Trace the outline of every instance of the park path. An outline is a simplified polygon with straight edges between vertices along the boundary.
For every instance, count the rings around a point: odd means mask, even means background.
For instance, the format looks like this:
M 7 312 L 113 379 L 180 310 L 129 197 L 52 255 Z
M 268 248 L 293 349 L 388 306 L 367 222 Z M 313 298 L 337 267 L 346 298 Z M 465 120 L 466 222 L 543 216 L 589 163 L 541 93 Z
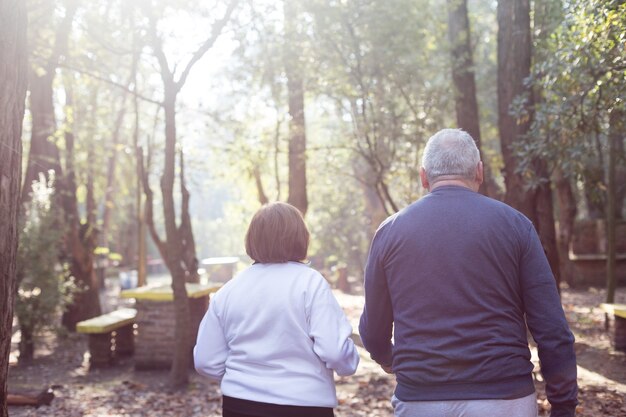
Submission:
M 134 371 L 131 359 L 125 359 L 112 368 L 89 371 L 86 341 L 83 335 L 70 335 L 61 339 L 51 333 L 41 340 L 33 363 L 27 366 L 10 366 L 9 387 L 12 391 L 37 391 L 46 386 L 53 386 L 56 397 L 50 406 L 37 409 L 10 407 L 8 415 L 16 417 L 30 416 L 57 417 L 214 417 L 221 416 L 219 386 L 192 373 L 188 389 L 181 392 L 170 392 L 167 387 L 168 371 Z M 565 312 L 577 339 L 576 348 L 579 366 L 580 404 L 577 417 L 626 417 L 626 354 L 614 351 L 610 345 L 610 335 L 604 331 L 604 315 L 598 307 L 604 296 L 604 291 L 565 290 L 562 295 Z M 393 416 L 389 401 L 395 386 L 394 378 L 381 370 L 360 347 L 361 363 L 355 376 L 336 378 L 339 404 L 336 417 L 374 417 Z M 363 303 L 363 296 L 334 292 L 356 330 Z M 542 381 L 537 381 L 538 405 L 543 417 L 548 408 Z M 618 302 L 626 302 L 626 287 L 618 290 Z M 18 347 L 14 344 L 13 356 Z

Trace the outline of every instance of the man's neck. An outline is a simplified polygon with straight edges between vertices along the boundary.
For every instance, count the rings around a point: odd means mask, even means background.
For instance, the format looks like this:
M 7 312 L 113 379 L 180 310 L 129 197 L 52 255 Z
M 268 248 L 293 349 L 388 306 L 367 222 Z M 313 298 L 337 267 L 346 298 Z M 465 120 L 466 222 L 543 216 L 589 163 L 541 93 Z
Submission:
M 455 178 L 451 178 L 447 179 L 445 178 L 441 178 L 436 181 L 430 185 L 429 191 L 431 192 L 440 187 L 445 186 L 458 186 L 469 189 L 476 192 L 478 188 L 475 183 L 475 182 L 463 179 Z

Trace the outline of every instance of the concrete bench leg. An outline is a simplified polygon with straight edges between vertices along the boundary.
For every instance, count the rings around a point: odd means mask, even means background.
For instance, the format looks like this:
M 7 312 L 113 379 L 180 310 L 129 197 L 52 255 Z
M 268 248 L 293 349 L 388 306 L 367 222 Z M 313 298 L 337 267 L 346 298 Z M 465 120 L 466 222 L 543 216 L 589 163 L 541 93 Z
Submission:
M 115 351 L 116 355 L 124 356 L 128 356 L 134 353 L 134 324 L 129 324 L 120 328 L 115 331 Z
M 89 334 L 89 349 L 91 357 L 90 360 L 90 366 L 96 368 L 109 366 L 113 361 L 112 338 L 112 334 L 110 333 L 96 334 Z
M 623 318 L 616 315 L 614 323 L 614 346 L 616 350 L 626 351 L 626 318 Z

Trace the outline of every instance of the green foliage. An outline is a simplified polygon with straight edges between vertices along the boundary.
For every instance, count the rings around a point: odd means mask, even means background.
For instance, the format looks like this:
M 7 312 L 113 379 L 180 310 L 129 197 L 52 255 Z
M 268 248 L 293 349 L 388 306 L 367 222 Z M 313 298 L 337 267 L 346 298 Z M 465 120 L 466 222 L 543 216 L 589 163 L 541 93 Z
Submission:
M 417 173 L 419 166 L 418 155 L 426 139 L 439 128 L 453 120 L 452 98 L 450 94 L 448 57 L 440 47 L 446 40 L 445 17 L 441 8 L 434 7 L 427 1 L 395 0 L 391 2 L 358 1 L 352 2 L 333 2 L 319 1 L 307 2 L 307 9 L 313 18 L 313 35 L 317 68 L 317 93 L 333 100 L 344 131 L 343 143 L 355 154 L 354 175 L 378 191 L 387 206 L 387 212 L 392 212 L 413 201 L 418 196 Z M 388 195 L 382 190 L 386 186 L 390 190 Z
M 55 191 L 52 180 L 47 184 L 42 177 L 38 182 L 33 182 L 32 195 L 32 200 L 28 205 L 23 216 L 19 239 L 18 258 L 18 270 L 19 284 L 15 310 L 21 328 L 30 334 L 34 333 L 46 327 L 53 327 L 59 314 L 70 301 L 76 289 L 71 279 L 66 279 L 66 268 L 59 264 L 58 257 L 64 231 L 62 211 L 55 200 Z
M 305 87 L 309 209 L 306 220 L 312 232 L 311 256 L 349 263 L 351 273 L 362 266 L 371 235 L 379 221 L 392 211 L 405 206 L 420 196 L 418 170 L 424 141 L 437 130 L 455 124 L 445 3 L 431 0 L 259 0 L 240 3 L 234 20 L 213 51 L 199 62 L 178 98 L 177 133 L 185 159 L 199 257 L 243 254 L 243 235 L 250 217 L 259 205 L 257 178 L 268 200 L 285 200 L 288 194 L 288 111 L 285 64 L 295 50 Z M 70 36 L 68 53 L 63 56 L 54 88 L 56 109 L 65 106 L 66 92 L 71 94 L 74 103 L 66 106 L 67 124 L 59 123 L 55 138 L 64 160 L 64 132 L 70 126 L 75 136 L 74 159 L 81 216 L 86 214 L 86 183 L 92 180 L 98 214 L 102 236 L 98 255 L 132 259 L 136 201 L 135 142 L 152 152 L 150 182 L 157 185 L 163 163 L 163 116 L 155 102 L 162 100 L 162 86 L 148 36 L 148 11 L 158 18 L 157 32 L 163 39 L 165 52 L 177 77 L 209 27 L 208 23 L 224 9 L 226 1 L 157 0 L 144 10 L 139 3 L 95 0 L 88 4 L 81 1 Z M 531 187 L 546 179 L 535 177 L 531 162 L 539 158 L 568 175 L 583 180 L 590 190 L 603 190 L 609 113 L 623 108 L 626 95 L 626 11 L 623 0 L 534 1 L 535 61 L 531 81 L 544 99 L 529 110 L 523 97 L 516 100 L 513 112 L 534 118 L 531 134 L 516 148 Z M 468 0 L 484 156 L 496 173 L 501 167 L 497 126 L 496 37 L 496 2 Z M 30 3 L 31 62 L 35 71 L 41 71 L 54 46 L 53 37 L 70 1 L 35 0 Z M 299 11 L 292 23 L 297 35 L 293 45 L 285 37 L 284 1 Z M 155 185 L 155 219 L 160 232 L 162 222 L 161 197 Z M 54 248 L 55 232 L 44 239 L 22 239 L 28 245 L 46 241 Z M 37 286 L 33 284 L 22 292 L 31 296 Z M 137 133 L 135 137 L 135 97 L 137 93 Z M 51 254 L 47 264 L 54 265 L 57 259 Z M 113 198 L 104 201 L 107 190 Z
M 527 164 L 522 166 L 532 180 L 530 161 L 538 156 L 562 170 L 566 175 L 574 176 L 601 190 L 604 182 L 604 158 L 609 127 L 609 114 L 624 108 L 624 99 L 626 95 L 626 55 L 624 48 L 626 37 L 626 4 L 620 1 L 588 0 L 565 2 L 563 20 L 552 34 L 540 47 L 544 48 L 538 55 L 545 58 L 535 63 L 532 81 L 541 91 L 544 100 L 536 106 L 533 128 L 528 140 L 521 143 L 518 152 Z

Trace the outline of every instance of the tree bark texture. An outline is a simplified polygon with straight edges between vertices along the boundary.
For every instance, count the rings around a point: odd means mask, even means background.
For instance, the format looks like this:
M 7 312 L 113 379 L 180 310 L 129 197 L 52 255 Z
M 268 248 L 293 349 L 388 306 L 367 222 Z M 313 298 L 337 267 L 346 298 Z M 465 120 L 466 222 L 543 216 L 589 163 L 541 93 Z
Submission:
M 306 172 L 306 141 L 305 118 L 304 89 L 299 53 L 299 35 L 296 27 L 298 16 L 294 1 L 284 0 L 285 40 L 285 50 L 284 57 L 285 71 L 287 78 L 289 121 L 289 156 L 288 203 L 296 207 L 305 215 L 308 207 Z
M 607 257 L 607 294 L 606 303 L 613 303 L 617 284 L 616 267 L 616 226 L 617 214 L 616 209 L 618 196 L 616 178 L 618 154 L 620 143 L 623 146 L 625 128 L 624 117 L 626 117 L 626 112 L 616 107 L 611 112 L 609 118 L 609 142 L 607 196 L 606 223 Z
M 14 299 L 16 291 L 16 262 L 18 239 L 18 219 L 21 183 L 21 165 L 22 151 L 21 134 L 25 107 L 27 62 L 26 29 L 27 25 L 25 3 L 20 0 L 0 0 L 0 219 L 0 307 L 0 417 L 7 417 L 7 384 L 9 356 L 11 345 Z
M 142 187 L 143 181 L 143 165 L 141 155 L 142 151 L 139 142 L 140 118 L 139 101 L 137 95 L 133 95 L 133 112 L 134 116 L 133 145 L 135 149 L 136 192 L 135 197 L 135 216 L 137 227 L 137 258 L 138 286 L 143 286 L 147 284 L 147 268 L 146 225 L 144 216 L 145 212 L 143 195 L 144 191 Z M 133 55 L 130 78 L 129 79 L 135 87 L 137 85 L 138 65 L 141 51 L 139 45 L 138 33 L 136 29 L 133 33 L 132 43 Z M 130 13 L 128 21 L 132 24 L 135 18 L 134 13 Z
M 77 190 L 74 168 L 74 137 L 71 126 L 68 126 L 65 134 L 66 148 L 66 160 L 65 173 L 57 188 L 61 193 L 67 229 L 65 240 L 66 247 L 64 257 L 69 261 L 70 271 L 77 285 L 81 290 L 74 294 L 74 298 L 65 311 L 62 318 L 62 323 L 69 331 L 74 331 L 78 322 L 100 315 L 101 309 L 99 298 L 99 284 L 94 267 L 94 252 L 97 245 L 97 230 L 94 224 L 88 221 L 82 224 L 78 207 Z M 67 93 L 68 106 L 72 107 L 71 93 Z
M 471 135 L 483 155 L 481 140 L 479 110 L 476 95 L 476 89 L 470 26 L 468 14 L 467 0 L 447 0 L 448 16 L 448 35 L 451 46 L 452 78 L 454 86 L 457 126 Z M 485 161 L 485 179 L 479 190 L 482 194 L 493 196 L 497 195 L 497 186 L 493 180 L 487 163 Z
M 563 262 L 560 257 L 564 256 L 568 261 L 568 253 L 562 253 L 559 248 L 554 215 L 554 205 L 551 176 L 549 172 L 547 161 L 537 158 L 532 162 L 536 175 L 543 180 L 538 188 L 530 191 L 534 196 L 534 200 L 536 223 L 540 237 L 557 283 L 557 288 L 560 284 L 562 273 L 561 266 Z M 536 63 L 542 62 L 544 58 L 541 53 L 543 45 L 560 21 L 559 13 L 560 5 L 558 1 L 550 0 L 535 0 L 534 5 L 534 16 L 535 44 L 538 45 L 533 52 L 533 58 Z M 543 91 L 537 86 L 533 91 L 533 100 L 534 104 L 543 102 Z
M 624 206 L 626 195 L 626 155 L 625 151 L 626 131 L 626 127 L 623 121 L 626 116 L 626 112 L 620 110 L 615 118 L 622 117 L 622 120 L 614 122 L 613 134 L 617 136 L 613 136 L 615 147 L 615 203 L 614 212 L 617 219 L 624 219 Z
M 511 115 L 511 106 L 517 100 L 523 98 L 527 100 L 527 109 L 532 105 L 532 94 L 529 88 L 524 84 L 524 80 L 530 75 L 531 57 L 530 0 L 499 0 L 497 8 L 498 32 L 497 42 L 498 66 L 498 120 L 501 148 L 504 164 L 504 176 L 506 188 L 505 202 L 527 215 L 533 211 L 533 201 L 528 198 L 523 178 L 517 171 L 519 165 L 512 148 L 514 143 L 529 131 L 531 118 L 529 114 Z
M 165 119 L 165 134 L 166 138 L 164 171 L 161 180 L 161 186 L 166 236 L 165 246 L 166 254 L 165 262 L 172 276 L 172 284 L 176 321 L 175 338 L 177 342 L 175 348 L 170 377 L 173 385 L 177 387 L 187 383 L 189 363 L 191 359 L 190 352 L 191 344 L 189 328 L 190 318 L 190 309 L 185 284 L 187 275 L 183 266 L 183 251 L 180 232 L 176 224 L 176 218 L 174 198 L 174 189 L 176 149 L 175 103 L 176 93 L 172 91 L 173 86 L 168 86 L 166 82 L 164 107 Z
M 49 172 L 53 171 L 57 179 L 61 174 L 59 150 L 53 138 L 56 128 L 53 101 L 53 90 L 52 85 L 54 77 L 54 72 L 38 76 L 31 72 L 29 79 L 29 87 L 30 95 L 29 100 L 32 123 L 29 156 L 26 168 L 22 192 L 22 203 L 28 202 L 30 198 L 32 183 L 38 180 L 40 174 L 44 174 L 47 181 L 50 177 Z
M 59 149 L 53 139 L 56 127 L 53 99 L 53 84 L 56 70 L 60 57 L 66 54 L 68 39 L 77 6 L 76 1 L 72 1 L 67 6 L 65 16 L 56 32 L 53 50 L 44 67 L 39 69 L 31 68 L 29 72 L 30 109 L 32 120 L 32 127 L 30 149 L 23 183 L 21 199 L 23 203 L 29 201 L 32 182 L 38 180 L 39 174 L 43 173 L 49 179 L 48 171 L 53 170 L 59 179 L 61 173 Z M 42 74 L 37 74 L 40 69 Z
M 573 234 L 574 223 L 577 212 L 577 206 L 572 184 L 569 179 L 558 169 L 555 176 L 556 195 L 559 209 L 559 218 L 558 239 L 560 269 L 561 275 L 569 285 L 573 285 L 573 264 L 569 257 L 569 252 Z
M 191 283 L 199 283 L 199 278 L 198 271 L 199 263 L 196 254 L 196 250 L 189 208 L 190 194 L 186 186 L 185 174 L 184 155 L 181 149 L 179 156 L 179 163 L 180 167 L 179 174 L 180 189 L 182 198 L 181 205 L 181 221 L 179 227 L 179 235 L 182 247 L 183 261 L 185 265 L 185 281 Z
M 535 101 L 534 93 L 526 83 L 531 68 L 532 44 L 530 14 L 530 0 L 499 0 L 497 9 L 498 33 L 498 118 L 501 146 L 504 163 L 504 174 L 506 187 L 505 202 L 525 214 L 535 225 L 558 286 L 560 282 L 559 261 L 553 208 L 552 187 L 546 162 L 538 159 L 532 160 L 532 168 L 537 176 L 543 181 L 534 189 L 528 189 L 522 174 L 518 173 L 519 161 L 513 150 L 516 141 L 524 140 L 524 135 L 529 133 L 532 117 L 532 107 Z M 511 114 L 514 107 L 517 114 Z
M 561 278 L 559 254 L 557 243 L 552 190 L 552 186 L 545 161 L 536 160 L 533 164 L 537 173 L 546 180 L 536 189 L 526 194 L 533 204 L 534 209 L 529 217 L 533 222 L 538 232 L 540 240 L 556 281 L 557 289 L 560 287 Z

